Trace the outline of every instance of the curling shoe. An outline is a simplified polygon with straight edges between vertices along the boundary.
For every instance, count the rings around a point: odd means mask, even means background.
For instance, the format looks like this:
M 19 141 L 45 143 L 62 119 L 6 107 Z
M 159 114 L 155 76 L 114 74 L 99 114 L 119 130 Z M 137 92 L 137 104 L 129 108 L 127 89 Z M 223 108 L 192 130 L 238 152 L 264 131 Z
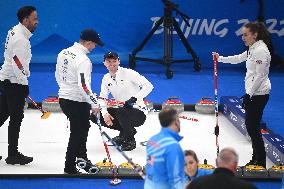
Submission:
M 33 157 L 29 157 L 24 155 L 21 153 L 17 152 L 14 156 L 8 156 L 5 160 L 7 164 L 16 165 L 14 164 L 25 165 L 32 162 L 33 161 Z
M 253 165 L 257 166 L 261 166 L 265 168 L 266 168 L 266 163 L 267 162 L 263 161 L 252 160 L 245 165 L 246 166 Z
M 84 169 L 85 171 L 86 172 L 91 174 L 95 174 L 99 172 L 99 169 L 96 165 L 92 164 L 92 162 L 90 160 L 82 158 L 77 158 L 76 163 L 76 164 L 80 169 Z
M 131 151 L 135 149 L 136 147 L 136 141 L 134 140 L 130 141 L 124 141 L 121 146 L 121 150 L 124 151 Z
M 121 146 L 124 141 L 124 138 L 120 136 L 117 136 L 111 139 L 119 146 Z
M 74 166 L 70 167 L 65 167 L 64 170 L 64 174 L 81 174 L 81 172 Z

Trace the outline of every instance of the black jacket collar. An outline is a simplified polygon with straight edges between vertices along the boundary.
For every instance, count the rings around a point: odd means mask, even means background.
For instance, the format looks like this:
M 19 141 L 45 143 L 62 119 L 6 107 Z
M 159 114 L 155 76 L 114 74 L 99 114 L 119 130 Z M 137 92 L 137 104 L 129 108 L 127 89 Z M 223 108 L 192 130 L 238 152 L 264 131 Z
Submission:
M 234 176 L 234 172 L 233 172 L 230 170 L 226 168 L 216 168 L 213 173 L 214 174 L 224 174 L 230 176 Z

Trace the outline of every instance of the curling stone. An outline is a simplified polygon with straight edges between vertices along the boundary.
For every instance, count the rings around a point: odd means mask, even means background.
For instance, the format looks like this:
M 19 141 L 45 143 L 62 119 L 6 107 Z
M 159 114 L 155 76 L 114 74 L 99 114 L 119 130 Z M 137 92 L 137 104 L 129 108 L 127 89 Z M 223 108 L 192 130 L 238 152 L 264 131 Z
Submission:
M 171 97 L 169 98 L 168 99 L 168 100 L 162 104 L 162 109 L 167 108 L 172 108 L 176 109 L 178 113 L 180 113 L 184 111 L 184 104 L 176 97 Z
M 203 114 L 213 114 L 215 111 L 215 106 L 214 101 L 211 100 L 211 97 L 203 97 L 200 101 L 196 103 L 195 108 L 196 112 Z
M 264 167 L 255 165 L 248 165 L 243 168 L 243 176 L 247 178 L 267 178 L 268 176 L 268 172 Z
M 282 178 L 284 174 L 284 166 L 282 165 L 278 165 L 280 166 L 272 166 L 272 167 L 268 169 L 268 173 L 271 178 Z
M 204 163 L 202 164 L 198 164 L 198 168 L 203 169 L 209 170 L 213 170 L 216 168 L 212 165 L 207 164 L 207 159 L 204 159 Z
M 144 100 L 144 102 L 146 106 L 149 110 L 154 110 L 154 107 L 153 102 L 152 102 L 149 100 Z
M 113 163 L 105 161 L 107 160 L 106 158 L 101 162 L 99 162 L 95 164 L 99 169 L 99 172 L 96 174 L 101 175 L 113 175 L 113 171 L 112 168 L 114 168 L 115 174 L 117 174 L 117 170 L 116 165 L 113 164 Z
M 42 110 L 48 112 L 60 112 L 62 111 L 59 104 L 59 98 L 55 96 L 51 96 L 49 97 L 42 102 Z
M 198 164 L 198 168 L 208 170 L 213 170 L 216 168 L 212 165 L 206 164 Z
M 139 175 L 132 165 L 130 163 L 126 162 L 127 163 L 123 163 L 118 166 L 118 174 L 123 175 Z M 141 169 L 143 168 L 138 164 L 134 164 Z

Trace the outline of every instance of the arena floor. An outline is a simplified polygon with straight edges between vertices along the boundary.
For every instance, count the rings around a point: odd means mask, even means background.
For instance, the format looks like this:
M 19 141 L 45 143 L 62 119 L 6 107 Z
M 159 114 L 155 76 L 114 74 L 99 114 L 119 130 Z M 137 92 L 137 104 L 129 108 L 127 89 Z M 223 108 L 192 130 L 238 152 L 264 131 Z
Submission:
M 14 165 L 7 165 L 4 160 L 7 156 L 8 126 L 8 119 L 0 129 L 0 153 L 3 157 L 0 163 L 0 174 L 63 174 L 65 155 L 69 134 L 68 122 L 63 113 L 52 113 L 48 119 L 41 119 L 41 113 L 37 110 L 26 110 L 20 133 L 19 149 L 23 154 L 34 157 L 34 161 L 30 164 L 25 166 Z M 204 115 L 193 112 L 184 112 L 180 115 L 198 119 L 198 122 L 190 121 L 191 120 L 181 119 L 181 134 L 184 138 L 181 143 L 183 149 L 191 149 L 197 152 L 201 164 L 205 158 L 209 162 L 207 163 L 215 166 L 216 151 L 214 130 L 216 117 L 213 115 Z M 220 113 L 219 120 L 220 133 L 219 138 L 220 149 L 230 146 L 236 149 L 240 157 L 239 164 L 243 165 L 250 160 L 252 151 L 250 141 L 245 137 Z M 148 114 L 145 124 L 137 129 L 138 133 L 135 136 L 137 143 L 137 149 L 126 153 L 134 162 L 144 166 L 146 162 L 146 156 L 145 147 L 139 143 L 147 140 L 153 135 L 158 132 L 160 129 L 157 113 L 152 113 Z M 92 127 L 90 129 L 87 146 L 88 150 L 88 158 L 94 163 L 101 162 L 106 156 L 98 126 L 92 123 Z M 111 157 L 114 164 L 118 165 L 126 161 L 122 155 L 113 147 L 109 147 Z M 102 128 L 112 137 L 118 135 L 118 132 L 107 128 Z M 274 164 L 267 158 L 267 169 Z

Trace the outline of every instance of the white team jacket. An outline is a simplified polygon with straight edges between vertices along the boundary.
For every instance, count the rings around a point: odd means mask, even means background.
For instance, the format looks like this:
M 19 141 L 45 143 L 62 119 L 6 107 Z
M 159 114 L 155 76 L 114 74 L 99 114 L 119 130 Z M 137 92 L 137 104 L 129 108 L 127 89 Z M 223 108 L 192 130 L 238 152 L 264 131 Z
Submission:
M 111 94 L 115 100 L 124 102 L 132 97 L 136 97 L 138 99 L 137 100 L 136 104 L 141 107 L 145 107 L 145 105 L 143 99 L 144 98 L 152 91 L 153 87 L 153 86 L 145 77 L 141 75 L 137 72 L 133 70 L 121 67 L 118 67 L 115 78 L 112 78 L 112 77 L 109 73 L 105 74 L 102 80 L 101 87 L 100 97 L 107 98 L 108 98 L 109 94 L 111 93 Z M 102 115 L 106 115 L 107 111 L 106 105 L 104 100 L 99 100 L 102 110 Z M 146 111 L 142 111 L 145 113 L 146 115 Z
M 93 109 L 98 107 L 97 99 L 93 95 L 91 88 L 91 80 L 92 64 L 90 60 L 86 54 L 90 52 L 84 46 L 79 43 L 75 42 L 73 46 L 63 50 L 59 54 L 57 60 L 55 76 L 57 82 L 59 86 L 59 93 L 58 91 L 59 98 L 69 99 L 70 100 L 80 102 L 85 102 L 90 103 Z
M 0 80 L 3 81 L 6 79 L 10 80 L 11 83 L 16 83 L 24 85 L 28 85 L 28 77 L 30 76 L 29 65 L 32 56 L 31 51 L 31 47 L 29 39 L 32 35 L 32 34 L 25 26 L 20 23 L 19 24 L 15 26 L 11 29 L 8 32 L 8 33 L 5 44 L 4 59 L 5 57 L 4 63 L 0 69 Z
M 250 95 L 251 98 L 254 95 L 262 95 L 269 94 L 271 89 L 271 84 L 268 76 L 269 74 L 269 69 L 270 65 L 271 57 L 270 53 L 265 43 L 261 40 L 259 40 L 249 47 L 249 50 L 242 53 L 242 54 L 231 56 L 226 57 L 220 56 L 219 57 L 218 61 L 225 63 L 237 64 L 246 61 L 246 66 L 247 70 L 245 80 L 245 87 L 246 93 Z

